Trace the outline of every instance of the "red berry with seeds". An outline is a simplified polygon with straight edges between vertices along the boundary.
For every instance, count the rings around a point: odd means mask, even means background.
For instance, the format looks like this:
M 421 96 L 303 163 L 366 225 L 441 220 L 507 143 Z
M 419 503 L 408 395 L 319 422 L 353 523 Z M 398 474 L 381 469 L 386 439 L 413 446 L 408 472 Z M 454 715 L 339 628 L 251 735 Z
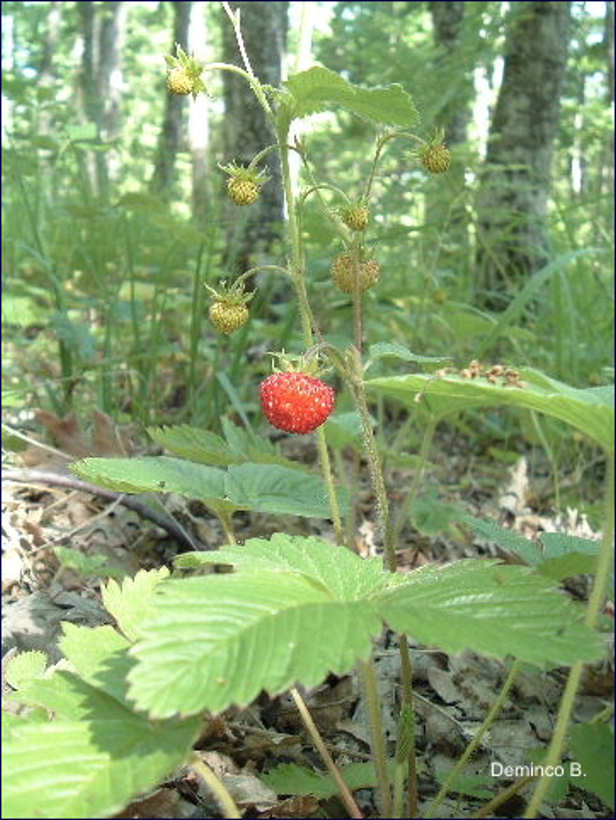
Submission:
M 270 423 L 285 432 L 302 434 L 312 432 L 326 421 L 335 406 L 335 390 L 322 381 L 300 372 L 279 372 L 270 376 L 261 383 L 260 390 L 261 403 L 265 415 Z

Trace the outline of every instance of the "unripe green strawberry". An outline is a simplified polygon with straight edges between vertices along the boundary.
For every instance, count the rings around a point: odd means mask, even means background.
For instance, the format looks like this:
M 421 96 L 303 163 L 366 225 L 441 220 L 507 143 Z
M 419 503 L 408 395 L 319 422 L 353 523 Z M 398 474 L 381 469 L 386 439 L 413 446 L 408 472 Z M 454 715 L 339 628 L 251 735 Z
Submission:
M 192 93 L 194 89 L 194 79 L 184 67 L 175 67 L 167 74 L 167 87 L 170 92 L 177 95 L 187 95 Z
M 342 213 L 342 220 L 351 230 L 358 231 L 364 231 L 368 225 L 370 216 L 369 209 L 364 205 L 358 204 L 347 208 Z
M 448 148 L 442 143 L 430 143 L 424 149 L 421 154 L 421 160 L 425 169 L 434 174 L 438 174 L 446 172 L 449 168 L 451 164 L 451 154 Z
M 333 262 L 331 268 L 331 273 L 334 281 L 338 288 L 343 292 L 349 294 L 353 292 L 355 284 L 354 262 L 352 254 L 348 253 L 343 253 L 336 257 Z M 371 287 L 378 281 L 380 274 L 380 267 L 378 263 L 375 259 L 367 259 L 358 261 L 359 268 L 358 275 L 360 294 Z
M 300 372 L 278 372 L 268 377 L 260 385 L 261 404 L 265 415 L 269 422 L 279 429 L 292 433 L 303 434 L 312 432 L 326 421 L 335 407 L 335 390 L 322 381 Z
M 260 197 L 260 187 L 255 181 L 248 179 L 243 179 L 239 177 L 231 177 L 228 181 L 227 186 L 228 192 L 231 199 L 236 205 L 245 206 L 253 203 Z
M 217 301 L 212 303 L 209 309 L 209 318 L 216 329 L 223 334 L 227 335 L 242 327 L 246 322 L 249 316 L 249 310 L 245 304 L 234 304 L 223 301 Z

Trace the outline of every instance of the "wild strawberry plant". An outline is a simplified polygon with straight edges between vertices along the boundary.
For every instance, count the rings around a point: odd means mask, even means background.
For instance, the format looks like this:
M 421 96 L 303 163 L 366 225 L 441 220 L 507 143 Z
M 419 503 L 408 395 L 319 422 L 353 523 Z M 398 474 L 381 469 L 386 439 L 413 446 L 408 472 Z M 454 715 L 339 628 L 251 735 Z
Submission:
M 5 716 L 4 816 L 32 817 L 34 793 L 37 817 L 109 816 L 158 783 L 182 763 L 190 763 L 209 782 L 227 816 L 241 816 L 223 785 L 190 753 L 205 718 L 233 706 L 246 707 L 263 689 L 273 696 L 289 689 L 351 816 L 362 816 L 349 788 L 374 786 L 381 816 L 417 816 L 420 799 L 416 777 L 412 677 L 407 636 L 454 654 L 466 648 L 497 658 L 515 658 L 495 706 L 426 813 L 431 817 L 489 726 L 521 663 L 571 667 L 546 765 L 560 761 L 582 664 L 600 658 L 604 649 L 596 625 L 608 573 L 613 525 L 613 415 L 608 388 L 574 389 L 535 370 L 440 371 L 368 378 L 369 368 L 382 359 L 430 364 L 399 344 L 374 344 L 364 353 L 362 298 L 385 274 L 366 248 L 371 188 L 380 157 L 391 139 L 406 139 L 420 146 L 416 156 L 428 173 L 445 173 L 452 159 L 439 134 L 426 142 L 413 133 L 418 117 L 411 97 L 398 85 L 366 90 L 323 67 L 315 67 L 291 76 L 279 90 L 263 86 L 245 57 L 238 18 L 224 3 L 236 32 L 245 67 L 217 64 L 201 66 L 181 51 L 169 61 L 168 88 L 175 94 L 201 93 L 203 71 L 226 70 L 241 75 L 254 91 L 276 135 L 247 168 L 227 165 L 229 196 L 241 207 L 255 202 L 268 174 L 259 164 L 267 154 L 278 154 L 288 210 L 288 258 L 283 265 L 266 266 L 292 282 L 300 310 L 303 354 L 298 363 L 281 356 L 282 366 L 261 383 L 259 395 L 264 416 L 276 427 L 291 434 L 314 434 L 322 476 L 283 456 L 266 438 L 223 421 L 224 438 L 189 426 L 149 430 L 152 437 L 174 456 L 84 460 L 73 465 L 75 474 L 118 491 L 140 493 L 174 492 L 203 502 L 220 520 L 228 542 L 217 549 L 178 556 L 173 574 L 164 568 L 103 586 L 103 602 L 118 628 L 65 625 L 60 647 L 65 659 L 50 668 L 43 653 L 25 653 L 8 664 L 7 677 L 21 711 Z M 398 574 L 396 559 L 397 539 L 422 473 L 394 518 L 369 411 L 369 396 L 386 396 L 425 413 L 424 461 L 435 425 L 464 409 L 501 405 L 537 411 L 562 420 L 593 438 L 608 454 L 608 503 L 602 545 L 562 536 L 539 553 L 535 543 L 467 515 L 463 522 L 520 557 L 524 566 L 474 558 Z M 342 108 L 375 124 L 377 133 L 373 167 L 358 200 L 313 179 L 307 147 L 288 139 L 293 121 L 328 108 Z M 360 559 L 345 541 L 345 521 L 350 511 L 350 496 L 333 475 L 325 430 L 336 417 L 332 370 L 355 403 L 375 500 L 384 558 Z M 339 771 L 325 749 L 295 685 L 318 685 L 328 674 L 347 675 L 356 665 L 364 686 L 373 758 L 368 770 Z M 343 247 L 331 262 L 334 284 L 353 301 L 353 328 L 347 347 L 338 349 L 317 336 L 301 230 L 302 210 L 308 196 L 317 196 Z M 398 739 L 395 750 L 387 748 L 371 644 L 385 626 L 397 632 L 401 656 L 402 689 Z M 232 514 L 239 510 L 332 519 L 336 543 L 280 533 L 236 544 Z M 238 282 L 214 291 L 209 317 L 220 333 L 231 334 L 247 321 L 249 297 Z M 571 572 L 595 572 L 595 585 L 584 613 L 555 588 Z M 290 150 L 299 153 L 309 185 L 296 196 L 289 167 Z M 547 783 L 541 779 L 527 810 L 529 818 L 538 812 Z M 187 576 L 186 572 L 217 564 L 233 568 L 232 572 Z M 279 791 L 290 792 L 297 771 L 278 776 Z M 343 200 L 336 209 L 322 195 L 327 186 Z

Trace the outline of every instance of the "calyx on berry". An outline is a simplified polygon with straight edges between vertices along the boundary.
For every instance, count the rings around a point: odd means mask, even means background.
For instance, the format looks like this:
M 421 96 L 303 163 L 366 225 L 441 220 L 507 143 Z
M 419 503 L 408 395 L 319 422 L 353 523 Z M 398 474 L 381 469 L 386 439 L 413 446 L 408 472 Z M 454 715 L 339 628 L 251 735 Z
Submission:
M 176 44 L 176 56 L 165 55 L 165 60 L 167 64 L 167 87 L 170 92 L 177 95 L 185 95 L 192 94 L 195 98 L 199 92 L 208 92 L 201 78 L 204 65 L 192 56 L 187 55 L 179 44 Z
M 227 187 L 228 192 L 231 199 L 235 204 L 242 206 L 249 205 L 255 202 L 259 198 L 263 185 L 271 178 L 263 169 L 259 169 L 249 166 L 245 167 L 232 162 L 225 166 L 218 166 L 228 174 Z
M 214 327 L 220 332 L 227 335 L 242 327 L 249 318 L 249 310 L 246 304 L 254 297 L 254 292 L 244 293 L 243 277 L 239 277 L 231 286 L 227 287 L 226 282 L 221 282 L 218 290 L 206 284 L 206 288 L 212 294 L 213 300 L 209 308 L 208 315 Z

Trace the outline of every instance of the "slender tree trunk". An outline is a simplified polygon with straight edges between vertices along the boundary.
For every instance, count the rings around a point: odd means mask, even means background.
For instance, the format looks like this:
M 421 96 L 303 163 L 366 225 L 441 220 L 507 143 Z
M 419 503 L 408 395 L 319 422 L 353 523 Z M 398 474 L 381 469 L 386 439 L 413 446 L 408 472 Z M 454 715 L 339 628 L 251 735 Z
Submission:
M 96 128 L 96 139 L 105 141 L 117 136 L 119 131 L 119 111 L 121 98 L 122 80 L 120 61 L 124 38 L 126 2 L 104 2 L 101 6 L 91 2 L 79 2 L 76 6 L 80 17 L 83 42 L 80 83 L 82 107 L 86 120 L 93 123 Z M 109 178 L 108 157 L 106 152 L 98 151 L 85 163 L 91 191 L 104 198 L 108 196 Z
M 474 92 L 472 68 L 464 69 L 465 61 L 459 59 L 460 39 L 467 4 L 456 0 L 450 2 L 429 2 L 428 6 L 432 17 L 434 42 L 440 52 L 437 59 L 446 74 L 446 83 L 455 84 L 456 93 L 441 109 L 438 116 L 439 125 L 444 128 L 446 141 L 450 148 L 467 141 L 467 130 L 471 117 L 470 103 Z M 448 203 L 446 215 L 437 215 L 436 221 L 443 224 L 443 216 L 446 216 L 446 237 L 449 245 L 455 247 L 467 260 L 470 254 L 469 243 L 468 221 L 464 199 L 454 193 L 454 200 Z M 463 163 L 454 162 L 448 174 L 449 180 L 448 191 L 463 192 L 465 185 L 464 175 L 465 171 Z M 442 210 L 443 198 L 440 194 L 434 197 L 434 207 Z M 426 201 L 426 213 L 432 209 L 431 201 Z M 460 73 L 460 66 L 464 67 Z
M 440 48 L 443 60 L 449 58 L 458 50 L 461 30 L 463 22 L 466 3 L 456 0 L 449 2 L 429 2 L 428 6 L 432 17 L 434 42 Z M 471 112 L 469 105 L 473 89 L 472 74 L 464 72 L 462 78 L 451 76 L 450 81 L 455 82 L 458 93 L 443 108 L 439 118 L 446 130 L 446 140 L 449 146 L 465 142 L 467 138 L 467 128 L 470 121 Z
M 166 200 L 170 199 L 172 191 L 176 156 L 184 143 L 182 126 L 185 107 L 185 97 L 168 93 L 165 87 L 165 107 L 161 132 L 159 139 L 154 169 L 150 183 L 151 191 Z M 192 2 L 171 2 L 174 15 L 172 53 L 175 54 L 175 44 L 179 43 L 184 50 L 188 52 L 188 35 Z
M 126 2 L 104 2 L 102 9 L 102 16 L 99 34 L 99 59 L 96 79 L 97 93 L 102 101 L 101 137 L 106 141 L 119 138 L 121 129 L 121 121 L 120 117 L 123 86 L 121 60 L 125 42 L 128 5 Z M 118 169 L 117 161 L 113 162 L 113 154 L 96 154 L 107 161 L 99 173 L 107 175 L 107 170 L 113 176 Z
M 226 209 L 225 220 L 227 227 L 226 255 L 225 264 L 233 271 L 240 272 L 250 266 L 257 253 L 267 248 L 278 234 L 272 226 L 283 223 L 283 200 L 278 158 L 274 153 L 267 157 L 266 164 L 272 179 L 264 187 L 259 201 L 240 215 L 238 207 L 230 204 Z M 276 87 L 280 84 L 282 57 L 285 49 L 288 24 L 288 2 L 237 2 L 232 8 L 240 10 L 242 32 L 247 52 L 255 73 L 262 82 Z M 274 136 L 262 110 L 248 84 L 242 79 L 228 72 L 223 73 L 225 110 L 224 135 L 225 162 L 233 161 L 247 165 L 258 152 L 274 142 Z M 241 59 L 233 30 L 226 15 L 221 9 L 223 37 L 223 58 L 225 62 L 241 65 Z
M 211 195 L 209 153 L 209 111 L 208 96 L 201 94 L 189 104 L 188 138 L 191 157 L 192 185 L 192 214 L 195 224 L 203 229 L 209 221 Z M 193 2 L 190 16 L 189 39 L 190 53 L 203 62 L 213 61 L 213 57 L 208 53 L 207 29 L 204 14 L 207 10 L 207 4 Z
M 547 234 L 546 217 L 553 143 L 557 132 L 561 91 L 565 73 L 570 23 L 570 2 L 521 2 L 512 4 L 505 50 L 504 76 L 491 125 L 487 154 L 477 199 L 479 226 L 477 268 L 480 302 L 489 308 L 503 308 L 507 301 L 507 290 L 515 287 L 547 261 Z

